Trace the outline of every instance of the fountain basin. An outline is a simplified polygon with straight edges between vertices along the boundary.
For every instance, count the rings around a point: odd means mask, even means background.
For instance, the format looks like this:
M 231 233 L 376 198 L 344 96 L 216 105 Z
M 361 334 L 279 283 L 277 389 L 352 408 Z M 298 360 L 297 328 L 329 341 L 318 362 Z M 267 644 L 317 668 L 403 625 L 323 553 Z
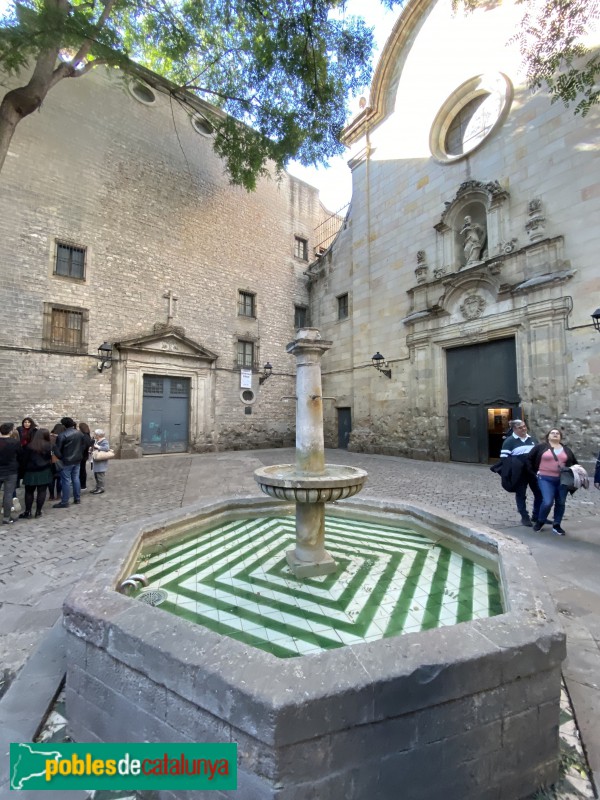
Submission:
M 400 786 L 409 785 L 411 800 L 493 800 L 524 797 L 557 777 L 560 670 L 565 654 L 565 640 L 552 603 L 528 549 L 516 540 L 425 507 L 386 501 L 351 500 L 331 508 L 333 516 L 393 524 L 395 520 L 411 521 L 454 549 L 492 562 L 500 579 L 504 613 L 488 618 L 339 648 L 297 658 L 283 659 L 118 593 L 115 588 L 136 569 L 140 552 L 188 538 L 191 531 L 212 529 L 217 523 L 256 516 L 294 514 L 294 507 L 258 498 L 192 506 L 122 527 L 103 550 L 93 575 L 77 584 L 63 607 L 67 641 L 67 713 L 72 737 L 77 741 L 238 742 L 238 795 L 246 800 L 364 800 L 377 788 L 378 799 L 396 800 Z M 179 796 L 162 791 L 164 800 Z
M 340 465 L 326 465 L 323 474 L 315 475 L 299 474 L 295 465 L 283 464 L 258 469 L 254 473 L 255 479 L 264 493 L 276 499 L 308 504 L 333 502 L 351 497 L 361 491 L 367 479 L 367 472 L 359 468 Z

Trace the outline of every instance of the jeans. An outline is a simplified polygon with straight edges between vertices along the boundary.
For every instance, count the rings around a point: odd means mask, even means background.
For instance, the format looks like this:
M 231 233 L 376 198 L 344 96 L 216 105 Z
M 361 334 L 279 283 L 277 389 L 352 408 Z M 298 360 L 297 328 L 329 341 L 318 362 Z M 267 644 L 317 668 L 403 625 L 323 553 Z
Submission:
M 539 487 L 537 478 L 528 471 L 523 476 L 515 493 L 516 505 L 518 511 L 523 518 L 528 516 L 526 501 L 526 492 L 529 485 L 534 497 L 532 513 L 531 515 L 533 519 L 538 520 L 544 519 L 540 515 L 540 508 L 542 504 L 542 494 Z
M 105 489 L 105 479 L 106 471 L 97 471 L 99 472 L 94 472 L 94 476 L 96 484 L 96 489 L 104 491 Z
M 554 504 L 554 514 L 553 525 L 560 525 L 564 514 L 568 487 L 560 484 L 560 478 L 556 477 L 538 476 L 538 482 L 543 498 L 539 516 L 538 518 L 540 522 L 546 522 L 548 515 L 553 504 Z
M 61 505 L 68 505 L 70 496 L 70 487 L 72 482 L 74 501 L 80 500 L 80 462 L 73 465 L 65 465 L 60 472 L 61 484 Z
M 0 480 L 0 486 L 4 486 L 3 501 L 3 515 L 5 520 L 11 519 L 11 512 L 13 497 L 17 483 L 18 478 L 18 474 L 14 473 L 6 478 Z

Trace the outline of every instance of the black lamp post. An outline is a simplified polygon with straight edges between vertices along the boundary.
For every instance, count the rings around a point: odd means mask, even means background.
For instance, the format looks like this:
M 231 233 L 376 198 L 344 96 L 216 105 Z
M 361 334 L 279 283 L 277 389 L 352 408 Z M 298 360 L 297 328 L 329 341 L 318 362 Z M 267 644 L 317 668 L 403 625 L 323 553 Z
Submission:
M 112 345 L 105 341 L 98 347 L 98 358 L 99 360 L 97 366 L 98 371 L 102 372 L 104 368 L 108 368 L 112 366 Z
M 383 375 L 391 379 L 391 369 L 387 369 L 388 365 L 383 355 L 378 351 L 372 356 L 372 365 Z
M 264 366 L 263 370 L 263 374 L 259 378 L 259 385 L 262 385 L 272 374 L 272 366 L 268 361 Z

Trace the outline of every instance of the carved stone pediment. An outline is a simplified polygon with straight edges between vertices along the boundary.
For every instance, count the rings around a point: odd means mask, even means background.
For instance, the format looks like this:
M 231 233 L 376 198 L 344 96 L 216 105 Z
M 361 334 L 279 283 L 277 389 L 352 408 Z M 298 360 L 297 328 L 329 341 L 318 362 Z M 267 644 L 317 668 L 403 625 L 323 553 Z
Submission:
M 212 363 L 218 358 L 216 354 L 184 335 L 181 328 L 174 326 L 160 326 L 159 329 L 147 334 L 130 338 L 116 343 L 115 347 L 121 352 L 128 351 L 145 352 L 151 354 L 163 353 L 186 358 L 200 359 Z

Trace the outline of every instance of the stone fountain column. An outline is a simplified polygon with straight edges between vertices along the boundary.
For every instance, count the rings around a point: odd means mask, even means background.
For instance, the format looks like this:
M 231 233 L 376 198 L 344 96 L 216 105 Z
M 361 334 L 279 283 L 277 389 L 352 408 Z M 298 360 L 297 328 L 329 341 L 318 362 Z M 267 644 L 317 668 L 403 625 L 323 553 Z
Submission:
M 331 348 L 333 342 L 321 340 L 319 330 L 312 328 L 299 329 L 296 340 L 287 345 L 287 352 L 296 357 L 296 470 L 299 478 L 325 476 L 321 363 L 322 355 Z M 337 564 L 324 547 L 325 530 L 324 526 L 325 508 L 324 501 L 316 502 L 308 494 L 306 502 L 296 501 L 296 548 L 286 553 L 288 563 L 297 577 L 309 577 L 334 573 Z
M 296 339 L 287 346 L 287 352 L 294 355 L 297 361 L 296 384 L 296 463 L 270 466 L 255 470 L 254 477 L 263 492 L 276 499 L 295 502 L 296 506 L 296 547 L 286 553 L 288 564 L 297 577 L 304 578 L 330 574 L 336 571 L 336 562 L 324 548 L 325 526 L 325 503 L 346 499 L 360 492 L 367 477 L 367 471 L 354 467 L 324 463 L 323 405 L 320 362 L 323 354 L 332 346 L 332 342 L 321 340 L 318 329 L 304 328 L 298 331 Z

